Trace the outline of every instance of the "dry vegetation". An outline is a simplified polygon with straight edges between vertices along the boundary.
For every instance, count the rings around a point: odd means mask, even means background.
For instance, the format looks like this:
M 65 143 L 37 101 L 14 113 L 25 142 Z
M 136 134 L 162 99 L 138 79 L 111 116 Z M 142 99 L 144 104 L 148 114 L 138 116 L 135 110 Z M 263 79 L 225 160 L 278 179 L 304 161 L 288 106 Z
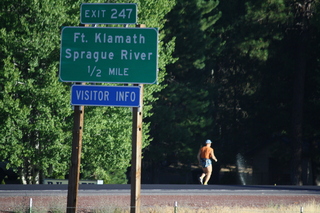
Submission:
M 218 206 L 203 208 L 199 207 L 183 206 L 141 206 L 141 213 L 182 213 L 235 213 L 233 212 L 240 213 L 294 213 L 320 213 L 320 204 L 315 201 L 311 201 L 309 202 L 297 205 L 270 205 L 262 207 L 247 207 L 235 206 L 231 207 L 227 206 Z M 78 212 L 87 213 L 91 212 L 94 213 L 129 213 L 130 211 L 128 207 L 111 206 L 105 205 L 96 206 L 78 207 Z M 42 206 L 43 207 L 38 206 L 31 209 L 33 213 L 41 213 L 45 212 L 56 213 L 65 212 L 65 205 L 57 200 L 46 207 Z M 20 204 L 16 204 L 7 209 L 0 208 L 0 212 L 7 213 L 22 212 L 30 212 L 27 203 Z

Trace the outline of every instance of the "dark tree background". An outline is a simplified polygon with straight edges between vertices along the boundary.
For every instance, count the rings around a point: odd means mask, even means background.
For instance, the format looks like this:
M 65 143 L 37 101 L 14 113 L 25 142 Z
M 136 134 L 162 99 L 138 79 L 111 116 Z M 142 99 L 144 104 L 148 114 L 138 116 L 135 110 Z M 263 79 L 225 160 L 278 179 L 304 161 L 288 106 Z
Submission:
M 154 115 L 150 118 L 152 143 L 145 151 L 145 166 L 152 175 L 154 182 L 168 181 L 155 178 L 164 172 L 172 172 L 172 168 L 181 170 L 182 176 L 186 176 L 184 182 L 192 182 L 183 172 L 190 174 L 192 164 L 196 165 L 196 154 L 201 143 L 207 138 L 213 140 L 219 162 L 214 170 L 231 165 L 235 165 L 236 157 L 239 153 L 243 155 L 247 164 L 251 165 L 256 154 L 263 149 L 269 149 L 270 165 L 277 165 L 273 172 L 273 177 L 283 175 L 276 172 L 277 168 L 290 168 L 289 177 L 279 180 L 286 184 L 315 184 L 319 171 L 319 116 L 319 29 L 319 1 L 250 1 L 246 0 L 214 1 L 195 0 L 186 2 L 178 0 L 176 6 L 167 16 L 167 40 L 176 36 L 176 48 L 173 56 L 179 59 L 173 64 L 167 66 L 166 88 L 159 93 L 159 100 L 154 103 Z M 314 175 L 311 182 L 305 177 L 308 170 Z
M 143 183 L 196 183 L 199 171 L 196 155 L 202 143 L 207 139 L 212 139 L 218 161 L 214 166 L 213 183 L 238 184 L 236 175 L 239 159 L 245 164 L 255 184 L 319 184 L 320 180 L 320 102 L 319 98 L 320 88 L 319 50 L 320 2 L 315 0 L 230 0 L 226 1 L 212 0 L 132 0 L 139 8 L 139 23 L 159 28 L 159 84 L 144 86 L 143 166 L 142 179 Z M 21 182 L 28 184 L 40 183 L 44 178 L 63 178 L 69 172 L 72 119 L 72 109 L 69 104 L 70 84 L 58 81 L 60 34 L 62 26 L 78 26 L 81 0 L 69 0 L 57 1 L 49 0 L 37 1 L 1 0 L 0 5 L 0 105 L 0 161 L 19 172 Z M 129 108 L 101 107 L 86 107 L 86 119 L 83 139 L 82 174 L 85 179 L 104 179 L 106 183 L 127 183 L 126 172 L 130 166 L 131 148 L 131 112 Z M 101 0 L 88 0 L 95 3 L 106 2 Z M 118 0 L 117 3 L 128 1 Z

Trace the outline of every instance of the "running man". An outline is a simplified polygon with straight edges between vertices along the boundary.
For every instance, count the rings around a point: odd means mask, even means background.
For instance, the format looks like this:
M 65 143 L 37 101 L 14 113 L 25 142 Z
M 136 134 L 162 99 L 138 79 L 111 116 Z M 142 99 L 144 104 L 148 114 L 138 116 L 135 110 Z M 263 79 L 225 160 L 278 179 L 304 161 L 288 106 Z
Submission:
M 208 185 L 208 180 L 209 182 L 212 172 L 212 164 L 211 159 L 213 159 L 216 163 L 217 161 L 217 159 L 214 154 L 214 149 L 210 147 L 212 143 L 210 139 L 206 140 L 205 144 L 206 145 L 201 148 L 200 149 L 198 153 L 197 158 L 199 162 L 199 164 L 202 168 L 203 172 L 201 176 L 199 178 L 200 183 L 204 185 Z

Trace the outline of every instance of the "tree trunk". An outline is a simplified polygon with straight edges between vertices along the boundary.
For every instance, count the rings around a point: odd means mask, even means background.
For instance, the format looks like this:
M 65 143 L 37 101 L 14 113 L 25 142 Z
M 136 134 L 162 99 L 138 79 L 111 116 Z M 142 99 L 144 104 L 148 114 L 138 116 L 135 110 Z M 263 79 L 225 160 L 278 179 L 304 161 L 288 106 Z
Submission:
M 304 90 L 306 67 L 306 48 L 305 46 L 307 37 L 304 31 L 300 36 L 300 41 L 298 41 L 297 56 L 297 69 L 294 77 L 293 92 L 292 117 L 292 168 L 293 166 L 292 175 L 292 184 L 297 185 L 302 185 L 302 157 L 303 135 L 303 130 L 302 126 L 303 120 L 303 110 L 304 94 Z
M 298 29 L 296 33 L 297 41 L 297 50 L 296 59 L 297 63 L 296 68 L 296 72 L 294 76 L 293 89 L 292 117 L 292 129 L 291 127 L 292 135 L 292 168 L 292 184 L 297 185 L 303 185 L 302 176 L 302 162 L 303 140 L 303 110 L 304 96 L 305 78 L 307 66 L 307 45 L 310 37 L 309 32 L 309 20 L 312 16 L 313 13 L 312 8 L 314 1 L 306 0 L 301 4 L 296 3 L 297 14 L 296 17 L 296 26 Z

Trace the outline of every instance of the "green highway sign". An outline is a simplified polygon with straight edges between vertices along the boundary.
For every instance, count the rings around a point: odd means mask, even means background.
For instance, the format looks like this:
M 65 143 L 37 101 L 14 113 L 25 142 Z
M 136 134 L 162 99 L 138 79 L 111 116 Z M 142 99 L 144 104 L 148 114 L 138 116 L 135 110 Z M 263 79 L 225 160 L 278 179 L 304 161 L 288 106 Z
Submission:
M 80 22 L 83 24 L 137 24 L 137 4 L 131 3 L 82 3 L 80 11 Z
M 158 31 L 154 28 L 114 28 L 80 27 L 65 27 L 62 29 L 61 42 L 60 63 L 59 76 L 61 81 L 66 82 L 125 83 L 149 84 L 153 84 L 157 83 L 158 65 Z

